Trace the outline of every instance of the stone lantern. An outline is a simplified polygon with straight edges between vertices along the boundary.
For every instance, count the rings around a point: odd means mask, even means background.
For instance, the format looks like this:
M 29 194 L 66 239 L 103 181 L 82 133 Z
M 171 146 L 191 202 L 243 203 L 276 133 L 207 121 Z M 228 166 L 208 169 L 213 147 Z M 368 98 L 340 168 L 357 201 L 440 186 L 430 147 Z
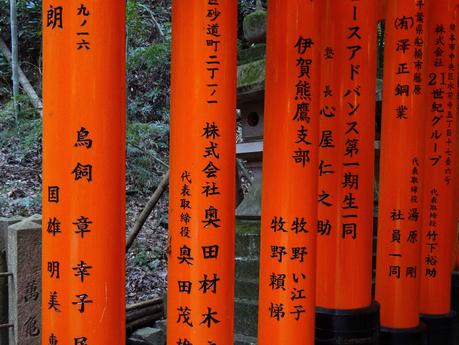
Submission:
M 242 143 L 237 144 L 237 157 L 246 161 L 248 167 L 253 174 L 253 179 L 251 187 L 249 191 L 236 210 L 236 215 L 238 219 L 254 220 L 260 220 L 261 204 L 261 175 L 263 144 L 264 102 L 264 98 L 266 31 L 266 12 L 261 5 L 261 1 L 257 1 L 257 10 L 245 17 L 243 23 L 243 27 L 245 39 L 250 43 L 250 47 L 239 51 L 238 74 L 237 106 L 240 111 L 242 131 Z
M 259 237 L 260 229 L 261 199 L 261 176 L 263 144 L 264 103 L 265 60 L 266 13 L 258 0 L 257 10 L 244 18 L 244 35 L 250 46 L 239 51 L 237 102 L 237 106 L 240 111 L 240 117 L 242 129 L 242 142 L 237 144 L 237 157 L 247 162 L 246 166 L 253 174 L 252 184 L 249 190 L 236 210 L 237 223 L 236 232 L 236 278 L 235 301 L 235 345 L 249 345 L 256 344 L 257 330 L 258 300 Z

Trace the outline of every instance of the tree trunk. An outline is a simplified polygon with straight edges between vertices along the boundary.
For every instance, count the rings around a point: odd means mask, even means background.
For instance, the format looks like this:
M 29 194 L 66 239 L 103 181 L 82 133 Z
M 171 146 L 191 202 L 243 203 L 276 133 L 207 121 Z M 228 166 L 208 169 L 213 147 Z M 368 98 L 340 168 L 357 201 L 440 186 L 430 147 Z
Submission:
M 18 66 L 19 81 L 26 94 L 27 94 L 32 104 L 41 114 L 43 106 L 40 98 L 35 91 L 27 78 L 20 67 Z M 9 49 L 5 42 L 0 38 L 0 50 L 10 64 L 12 64 L 12 54 Z
M 11 50 L 12 54 L 11 65 L 12 71 L 13 93 L 13 99 L 15 119 L 17 124 L 19 111 L 18 106 L 19 87 L 18 64 L 18 46 L 17 23 L 17 13 L 16 0 L 10 0 L 10 20 L 11 42 Z
M 167 188 L 169 183 L 169 170 L 162 178 L 159 185 L 146 205 L 138 218 L 135 223 L 132 231 L 130 232 L 126 241 L 126 252 L 129 250 L 140 231 L 151 213 L 161 197 Z
M 156 19 L 152 10 L 150 9 L 145 5 L 139 3 L 138 6 L 142 7 L 145 10 L 150 14 L 153 24 L 154 24 L 158 31 L 162 40 L 164 40 L 165 35 L 160 25 Z

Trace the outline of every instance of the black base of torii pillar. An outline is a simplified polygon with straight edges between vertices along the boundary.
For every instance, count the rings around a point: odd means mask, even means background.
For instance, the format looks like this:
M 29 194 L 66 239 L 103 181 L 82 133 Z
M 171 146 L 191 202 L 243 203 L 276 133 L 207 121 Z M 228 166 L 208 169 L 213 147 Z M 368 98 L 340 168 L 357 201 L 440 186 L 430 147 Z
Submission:
M 348 310 L 338 310 L 322 308 L 316 308 L 316 336 L 315 345 L 343 345 L 348 344 L 371 345 L 378 345 L 379 333 L 379 304 L 375 302 L 371 306 L 364 308 Z
M 444 315 L 421 315 L 421 320 L 426 326 L 426 330 L 427 344 L 430 345 L 438 344 L 445 345 L 456 345 L 457 341 L 456 326 L 455 326 L 457 314 L 454 312 Z
M 404 329 L 381 328 L 380 333 L 380 345 L 427 345 L 426 330 L 426 326 L 422 324 L 416 328 Z M 439 345 L 442 343 L 437 343 Z

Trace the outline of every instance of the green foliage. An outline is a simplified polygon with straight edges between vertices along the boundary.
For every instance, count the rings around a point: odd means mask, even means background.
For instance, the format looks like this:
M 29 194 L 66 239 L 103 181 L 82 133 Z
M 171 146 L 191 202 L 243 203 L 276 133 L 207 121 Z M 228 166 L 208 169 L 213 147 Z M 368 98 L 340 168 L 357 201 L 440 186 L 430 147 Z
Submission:
M 171 0 L 126 0 L 127 81 L 128 115 L 127 140 L 127 193 L 150 194 L 157 185 L 160 177 L 168 168 L 162 163 L 168 163 L 168 136 L 170 79 L 171 33 Z M 41 121 L 24 95 L 19 98 L 20 110 L 18 126 L 15 126 L 11 99 L 11 70 L 9 65 L 0 53 L 0 148 L 9 152 L 13 151 L 20 159 L 35 155 L 39 158 L 41 139 Z M 20 65 L 32 85 L 40 96 L 41 92 L 41 14 L 42 0 L 17 0 L 19 39 L 19 53 Z M 9 0 L 0 0 L 0 36 L 9 45 Z M 239 18 L 241 34 L 243 17 L 255 10 L 255 0 L 241 0 Z M 34 204 L 35 200 L 16 198 L 19 207 Z M 243 39 L 237 42 L 240 48 L 247 44 Z
M 9 100 L 7 103 L 0 107 L 0 149 L 4 149 L 9 145 L 14 142 L 14 149 L 19 150 L 18 155 L 21 159 L 35 153 L 33 153 L 37 145 L 40 145 L 42 132 L 42 122 L 40 117 L 38 117 L 34 109 L 32 109 L 27 97 L 22 95 L 18 98 L 18 102 L 20 111 L 17 124 L 15 122 L 13 107 L 13 101 Z M 12 146 L 10 150 L 14 150 Z
M 41 12 L 42 0 L 17 0 L 17 13 L 19 48 L 19 58 L 21 67 L 36 90 L 40 95 L 41 77 L 40 69 L 41 61 Z M 9 65 L 4 57 L 0 53 L 0 106 L 8 101 L 11 96 L 11 71 Z M 10 42 L 9 0 L 0 0 L 0 36 L 9 46 Z
M 5 58 L 0 53 L 0 105 L 2 104 L 9 99 L 11 94 L 12 94 L 12 89 L 10 85 L 11 81 L 10 83 L 11 77 L 10 66 Z
M 4 132 L 2 131 L 13 129 L 15 126 L 15 120 L 13 108 L 13 103 L 12 98 L 5 103 L 5 104 L 0 107 L 0 133 Z
M 16 125 L 15 122 L 14 110 L 13 101 L 10 97 L 7 101 L 0 105 L 0 131 L 5 130 L 15 130 Z M 30 103 L 29 99 L 25 95 L 20 95 L 17 100 L 19 110 L 18 117 L 20 119 L 28 119 L 32 120 L 38 118 L 38 113 L 33 107 Z M 23 125 L 27 122 L 20 122 L 19 125 Z
M 134 0 L 128 0 L 126 4 L 126 18 L 127 22 L 126 29 L 128 37 L 128 41 L 130 45 L 134 45 L 135 43 L 140 44 L 145 41 L 149 39 L 149 35 L 148 31 L 143 28 L 144 22 L 143 24 L 141 16 L 138 10 L 138 1 Z
M 138 266 L 144 267 L 148 267 L 153 270 L 157 269 L 160 264 L 161 266 L 161 261 L 166 261 L 166 254 L 164 248 L 154 247 L 153 248 L 147 247 L 139 243 L 140 247 L 134 259 L 134 263 Z
M 170 70 L 170 47 L 171 41 L 170 12 L 170 0 L 143 1 L 139 0 L 127 0 L 127 39 L 128 43 L 127 60 L 128 106 L 128 119 L 135 121 L 148 122 L 155 121 L 168 122 Z
M 161 120 L 165 124 L 168 120 L 168 109 L 169 105 L 168 96 L 169 89 L 170 47 L 170 43 L 154 43 L 149 46 L 134 49 L 129 53 L 128 62 L 128 80 L 130 87 L 129 95 L 128 112 L 129 118 L 139 120 L 144 122 Z
M 130 122 L 127 128 L 127 183 L 129 192 L 145 194 L 151 193 L 157 186 L 161 175 L 167 170 L 168 156 L 168 128 L 167 124 L 158 122 L 152 123 Z
M 35 119 L 33 120 L 19 121 L 18 132 L 20 133 L 19 137 L 21 138 L 20 142 L 20 146 L 23 152 L 27 153 L 28 148 L 38 144 L 41 142 L 42 128 L 42 123 L 41 119 Z
M 145 47 L 140 47 L 132 50 L 129 57 L 128 64 L 128 69 L 139 67 L 153 68 L 163 63 L 168 64 L 170 59 L 170 44 L 162 43 L 153 43 L 152 45 Z
M 24 159 L 35 153 L 36 146 L 41 144 L 42 126 L 42 122 L 40 118 L 34 119 L 20 119 L 16 127 L 14 124 L 14 119 L 12 116 L 12 111 L 9 113 L 5 111 L 0 111 L 0 149 L 4 148 L 14 142 L 15 144 L 14 149 L 18 150 L 17 154 L 19 159 Z M 10 103 L 10 109 L 12 106 L 10 101 Z
M 17 6 L 18 34 L 21 45 L 20 53 L 22 58 L 32 55 L 36 56 L 41 49 L 41 12 L 42 0 L 16 0 Z M 0 0 L 0 30 L 3 39 L 9 42 L 9 32 L 10 34 L 9 25 L 10 25 L 9 18 L 9 0 Z
M 0 215 L 18 215 L 29 216 L 32 214 L 40 212 L 41 206 L 40 184 L 41 148 L 41 130 L 42 128 L 41 119 L 26 119 L 23 116 L 18 119 L 17 126 L 14 122 L 12 115 L 12 101 L 8 104 L 0 109 Z

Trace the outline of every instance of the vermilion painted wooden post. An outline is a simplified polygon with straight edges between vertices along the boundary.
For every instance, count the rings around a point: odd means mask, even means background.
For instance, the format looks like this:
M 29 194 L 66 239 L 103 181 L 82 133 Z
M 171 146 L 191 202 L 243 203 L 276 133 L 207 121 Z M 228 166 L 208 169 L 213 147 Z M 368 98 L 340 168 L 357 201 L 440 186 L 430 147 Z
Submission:
M 376 1 L 338 1 L 328 0 L 323 33 L 324 41 L 322 47 L 319 159 L 319 193 L 317 259 L 317 344 L 329 344 L 334 338 L 337 343 L 343 337 L 353 342 L 365 340 L 375 342 L 378 336 L 378 306 L 372 304 L 373 199 L 374 177 L 374 163 L 376 76 Z
M 389 0 L 387 4 L 383 100 L 381 146 L 377 260 L 376 283 L 376 299 L 381 305 L 381 344 L 423 344 L 423 333 L 419 320 L 419 280 L 421 273 L 420 257 L 422 190 L 424 151 L 424 132 L 426 120 L 426 99 L 428 92 L 425 70 L 425 33 L 427 29 L 427 1 L 410 0 L 406 1 Z
M 237 2 L 233 0 L 221 1 L 195 0 L 188 1 L 174 0 L 172 8 L 173 14 L 171 128 L 170 155 L 170 190 L 169 231 L 170 235 L 167 343 L 183 345 L 216 345 L 233 344 L 234 264 L 235 159 Z
M 260 272 L 259 321 L 258 344 L 314 345 L 315 273 L 315 255 L 317 211 L 317 184 L 319 111 L 320 53 L 320 43 L 321 1 L 285 0 L 270 0 L 268 6 L 268 23 L 264 145 Z
M 43 5 L 43 94 L 44 100 L 43 123 L 43 230 L 42 343 L 49 345 L 66 345 L 125 344 L 125 291 L 124 287 L 125 215 L 125 1 L 86 1 L 71 2 L 44 0 Z
M 374 2 L 376 2 L 376 11 L 377 21 L 380 21 L 385 19 L 385 15 L 387 6 L 387 1 L 389 0 L 379 0 Z
M 454 344 L 454 316 L 451 312 L 450 297 L 453 246 L 456 238 L 456 212 L 455 195 L 457 188 L 455 181 L 455 169 L 457 162 L 457 60 L 457 24 L 456 0 L 438 0 L 430 2 L 430 15 L 427 30 L 427 68 L 428 72 L 427 103 L 425 173 L 426 177 L 423 192 L 423 196 L 421 245 L 422 245 L 420 278 L 421 282 L 420 310 L 423 322 L 427 325 L 429 343 L 434 344 Z
M 456 213 L 457 239 L 455 252 L 453 256 L 453 264 L 456 271 L 459 271 L 459 190 L 456 189 L 455 193 Z M 456 149 L 459 153 L 459 135 L 458 137 L 459 129 L 459 122 L 456 118 Z M 455 182 L 457 183 L 459 180 L 459 163 L 456 162 L 455 167 Z M 456 0 L 456 11 L 457 25 L 459 25 L 459 0 Z M 459 117 L 459 102 L 456 102 L 457 107 L 456 114 Z M 457 61 L 457 68 L 458 68 L 457 72 L 459 77 L 459 58 Z M 456 91 L 458 95 L 459 100 L 459 87 Z

